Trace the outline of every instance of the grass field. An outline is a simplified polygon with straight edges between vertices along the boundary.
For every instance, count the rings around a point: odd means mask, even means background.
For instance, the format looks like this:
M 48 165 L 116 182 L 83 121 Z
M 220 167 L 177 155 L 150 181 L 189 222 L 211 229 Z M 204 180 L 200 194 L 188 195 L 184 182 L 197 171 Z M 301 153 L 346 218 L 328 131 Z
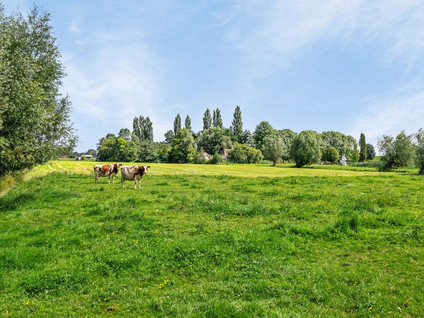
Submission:
M 369 316 L 394 317 L 424 317 L 424 195 L 424 177 L 407 173 L 380 173 L 368 168 L 340 168 L 332 166 L 297 169 L 284 165 L 275 168 L 263 165 L 227 165 L 223 166 L 154 164 L 142 181 L 142 190 L 134 190 L 132 182 L 128 181 L 125 189 L 121 189 L 119 179 L 109 186 L 105 177 L 96 185 L 91 172 L 93 162 L 59 161 L 36 169 L 26 175 L 24 180 L 0 198 L 0 314 L 5 317 L 40 316 L 53 317 L 130 316 L 205 317 Z

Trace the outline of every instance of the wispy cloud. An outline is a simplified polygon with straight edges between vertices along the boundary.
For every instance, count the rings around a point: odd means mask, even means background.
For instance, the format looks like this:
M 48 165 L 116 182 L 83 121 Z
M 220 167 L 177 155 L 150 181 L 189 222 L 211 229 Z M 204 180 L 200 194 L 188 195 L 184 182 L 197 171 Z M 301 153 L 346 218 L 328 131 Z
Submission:
M 402 129 L 411 134 L 417 132 L 419 128 L 424 128 L 424 108 L 423 104 L 424 98 L 424 88 L 420 85 L 409 85 L 409 86 L 391 93 L 386 96 L 382 96 L 376 97 L 366 102 L 364 107 L 365 111 L 361 112 L 360 116 L 352 123 L 349 133 L 357 137 L 361 133 L 365 133 L 368 142 L 376 144 L 378 140 L 383 134 L 390 135 L 397 135 Z

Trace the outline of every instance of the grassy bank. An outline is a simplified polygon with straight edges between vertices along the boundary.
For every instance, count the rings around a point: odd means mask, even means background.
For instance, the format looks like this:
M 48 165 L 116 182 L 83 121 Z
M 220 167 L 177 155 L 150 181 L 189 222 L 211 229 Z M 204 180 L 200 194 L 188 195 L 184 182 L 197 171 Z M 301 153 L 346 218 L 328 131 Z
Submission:
M 326 316 L 423 316 L 424 254 L 423 177 L 404 174 L 383 174 L 367 171 L 316 169 L 294 169 L 289 167 L 154 165 L 142 181 L 142 191 L 133 190 L 129 181 L 125 189 L 121 189 L 119 183 L 108 185 L 105 178 L 101 184 L 94 184 L 90 162 L 56 162 L 50 166 L 40 167 L 0 199 L 0 313 L 4 316 L 103 316 L 107 314 L 122 316 L 194 316 L 203 317 L 317 315 Z

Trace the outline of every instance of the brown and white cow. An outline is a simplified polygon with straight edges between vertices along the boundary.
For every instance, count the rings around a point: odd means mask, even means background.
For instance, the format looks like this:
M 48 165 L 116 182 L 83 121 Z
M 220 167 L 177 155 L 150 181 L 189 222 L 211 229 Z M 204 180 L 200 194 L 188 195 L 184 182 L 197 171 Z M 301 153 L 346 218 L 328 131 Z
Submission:
M 122 166 L 121 169 L 121 180 L 122 188 L 124 188 L 125 179 L 126 180 L 134 180 L 135 184 L 134 189 L 138 188 L 137 187 L 137 181 L 139 189 L 141 189 L 141 180 L 144 174 L 147 174 L 147 169 L 151 167 L 150 166 L 144 165 L 142 166 Z
M 110 185 L 110 178 L 112 177 L 113 184 L 114 182 L 115 176 L 118 174 L 121 164 L 117 163 L 116 164 L 106 165 L 95 165 L 94 167 L 95 181 L 97 184 L 99 181 L 99 177 L 104 176 L 108 176 L 109 178 L 108 184 L 109 183 Z

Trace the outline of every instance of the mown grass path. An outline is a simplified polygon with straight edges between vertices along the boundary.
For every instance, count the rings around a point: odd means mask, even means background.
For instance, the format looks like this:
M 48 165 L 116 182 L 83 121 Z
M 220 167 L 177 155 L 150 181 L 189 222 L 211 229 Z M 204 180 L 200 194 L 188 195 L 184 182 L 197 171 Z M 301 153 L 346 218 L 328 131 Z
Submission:
M 424 315 L 424 246 L 424 179 L 418 176 L 395 174 L 377 174 L 371 171 L 277 168 L 262 166 L 210 166 L 154 165 L 142 181 L 142 191 L 134 190 L 130 181 L 123 190 L 118 182 L 108 185 L 106 179 L 95 185 L 91 170 L 92 162 L 61 162 L 36 169 L 27 179 L 0 198 L 0 313 L 4 316 L 104 316 L 109 314 L 120 316 L 224 317 L 253 316 L 344 316 L 419 317 Z M 305 175 L 285 175 L 286 170 Z M 62 171 L 49 174 L 45 172 L 54 170 Z M 191 174 L 185 170 L 199 169 Z M 336 173 L 350 173 L 346 177 Z

